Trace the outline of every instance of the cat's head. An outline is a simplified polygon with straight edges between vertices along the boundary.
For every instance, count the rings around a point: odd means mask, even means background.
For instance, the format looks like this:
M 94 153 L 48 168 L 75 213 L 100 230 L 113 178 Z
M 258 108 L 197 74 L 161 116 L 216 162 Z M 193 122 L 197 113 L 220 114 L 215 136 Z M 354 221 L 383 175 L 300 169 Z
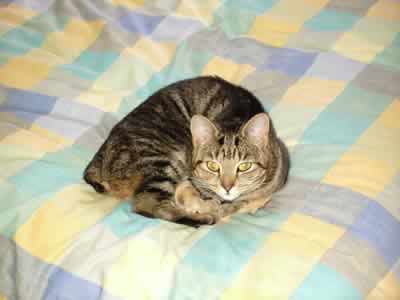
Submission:
M 267 114 L 261 113 L 252 117 L 249 121 L 242 125 L 238 133 L 224 135 L 210 120 L 203 116 L 199 115 L 193 116 L 191 122 L 191 128 L 193 148 L 193 180 L 198 187 L 210 190 L 226 201 L 233 201 L 242 195 L 258 189 L 265 183 L 269 174 L 268 169 L 270 134 L 270 120 Z

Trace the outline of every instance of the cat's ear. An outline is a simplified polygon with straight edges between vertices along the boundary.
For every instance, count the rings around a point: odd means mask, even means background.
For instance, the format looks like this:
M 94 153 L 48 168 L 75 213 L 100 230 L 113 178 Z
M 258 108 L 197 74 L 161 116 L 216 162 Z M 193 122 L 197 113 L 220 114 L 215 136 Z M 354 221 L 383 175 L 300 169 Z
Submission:
M 266 113 L 259 113 L 251 118 L 241 129 L 240 132 L 243 137 L 247 139 L 248 142 L 260 148 L 264 148 L 268 143 L 270 127 L 270 119 Z
M 191 124 L 190 126 L 192 137 L 193 146 L 196 147 L 202 145 L 209 144 L 215 141 L 218 135 L 218 130 L 212 122 L 207 118 L 201 115 L 194 115 L 191 120 Z

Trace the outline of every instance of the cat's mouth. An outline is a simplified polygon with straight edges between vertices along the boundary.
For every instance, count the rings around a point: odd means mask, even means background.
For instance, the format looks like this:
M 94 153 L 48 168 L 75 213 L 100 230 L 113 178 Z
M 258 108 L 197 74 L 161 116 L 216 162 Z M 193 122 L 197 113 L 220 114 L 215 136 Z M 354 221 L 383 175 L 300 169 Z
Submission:
M 223 200 L 223 202 L 231 202 L 235 200 L 240 195 L 232 194 L 234 193 L 229 193 L 223 192 L 225 193 L 219 193 L 219 195 Z

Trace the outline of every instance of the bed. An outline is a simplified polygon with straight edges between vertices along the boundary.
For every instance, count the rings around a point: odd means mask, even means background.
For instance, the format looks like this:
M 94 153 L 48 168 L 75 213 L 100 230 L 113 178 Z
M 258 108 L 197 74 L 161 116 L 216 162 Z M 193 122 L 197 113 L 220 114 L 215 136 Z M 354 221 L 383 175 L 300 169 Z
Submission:
M 257 0 L 152 1 L 136 0 L 25 0 L 1 0 L 0 8 L 0 299 L 90 300 L 155 299 L 250 299 L 399 300 L 400 294 L 400 2 L 395 0 Z M 197 229 L 141 216 L 132 212 L 128 203 L 95 193 L 82 179 L 83 170 L 116 122 L 158 89 L 177 80 L 206 74 L 217 75 L 249 89 L 261 100 L 273 119 L 277 132 L 289 148 L 292 164 L 289 181 L 268 206 L 251 215 L 236 215 L 227 223 Z

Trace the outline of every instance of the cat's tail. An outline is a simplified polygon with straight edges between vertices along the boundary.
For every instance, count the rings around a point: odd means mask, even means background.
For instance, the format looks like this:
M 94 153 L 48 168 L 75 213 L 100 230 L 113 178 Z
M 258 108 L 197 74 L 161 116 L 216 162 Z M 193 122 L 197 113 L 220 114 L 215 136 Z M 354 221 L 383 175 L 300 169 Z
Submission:
M 85 182 L 93 187 L 96 192 L 103 194 L 107 192 L 107 189 L 102 182 L 100 176 L 100 174 L 98 174 L 99 169 L 94 167 L 90 164 L 89 165 L 84 172 L 83 178 Z

